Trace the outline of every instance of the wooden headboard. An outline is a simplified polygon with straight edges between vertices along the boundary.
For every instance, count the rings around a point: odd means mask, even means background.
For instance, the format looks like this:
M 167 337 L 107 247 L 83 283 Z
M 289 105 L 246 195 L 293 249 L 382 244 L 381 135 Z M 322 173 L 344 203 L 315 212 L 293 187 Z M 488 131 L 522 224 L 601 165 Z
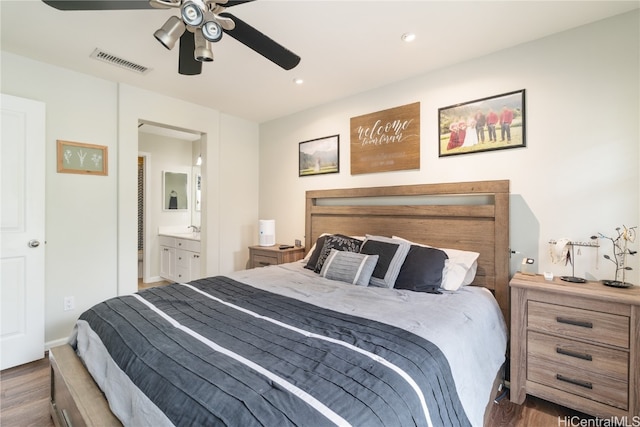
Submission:
M 306 191 L 306 218 L 305 243 L 308 251 L 322 233 L 335 233 L 360 236 L 371 234 L 386 236 L 398 236 L 412 241 L 438 247 L 479 252 L 477 275 L 472 285 L 483 286 L 493 291 L 508 325 L 510 320 L 509 279 L 509 180 L 489 181 L 343 189 Z

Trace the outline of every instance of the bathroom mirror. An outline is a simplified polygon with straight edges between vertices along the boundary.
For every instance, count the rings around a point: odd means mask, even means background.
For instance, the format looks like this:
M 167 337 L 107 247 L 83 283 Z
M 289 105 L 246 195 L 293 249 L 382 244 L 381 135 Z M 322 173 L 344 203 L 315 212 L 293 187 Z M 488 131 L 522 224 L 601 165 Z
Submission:
M 181 211 L 188 210 L 189 206 L 188 202 L 189 186 L 189 178 L 188 173 L 186 173 L 163 171 L 163 210 L 168 211 Z

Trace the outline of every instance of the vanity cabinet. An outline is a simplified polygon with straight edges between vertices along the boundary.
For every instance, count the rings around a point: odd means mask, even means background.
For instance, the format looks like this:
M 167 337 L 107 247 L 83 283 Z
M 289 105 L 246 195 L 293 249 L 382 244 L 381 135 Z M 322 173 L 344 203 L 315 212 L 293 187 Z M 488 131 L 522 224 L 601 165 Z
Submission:
M 188 239 L 184 239 L 159 235 L 160 259 L 160 276 L 168 280 L 183 283 L 197 279 L 201 277 L 201 264 L 200 257 L 201 245 L 200 241 Z
M 165 237 L 161 237 L 160 254 L 160 276 L 168 280 L 174 280 L 176 267 L 175 247 L 172 245 L 166 245 L 162 244 L 162 240 L 169 239 Z

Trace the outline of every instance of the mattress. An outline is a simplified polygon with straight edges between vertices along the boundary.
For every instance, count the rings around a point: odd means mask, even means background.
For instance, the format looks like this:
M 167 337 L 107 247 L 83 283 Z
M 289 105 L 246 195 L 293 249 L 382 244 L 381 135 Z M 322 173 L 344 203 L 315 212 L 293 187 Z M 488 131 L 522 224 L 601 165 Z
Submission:
M 499 308 L 489 290 L 467 286 L 456 292 L 437 295 L 390 289 L 358 287 L 320 277 L 296 262 L 152 289 L 106 301 L 83 313 L 77 324 L 73 342 L 77 352 L 108 399 L 112 412 L 127 425 L 373 425 L 423 425 L 428 426 L 481 425 L 494 378 L 505 358 L 506 330 Z

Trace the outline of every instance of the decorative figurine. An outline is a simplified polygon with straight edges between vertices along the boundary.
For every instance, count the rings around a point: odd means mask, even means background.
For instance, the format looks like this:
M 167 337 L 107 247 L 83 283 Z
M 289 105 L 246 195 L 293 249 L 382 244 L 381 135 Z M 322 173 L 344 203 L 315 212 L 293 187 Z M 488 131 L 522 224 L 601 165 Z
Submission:
M 626 265 L 627 255 L 634 255 L 638 252 L 628 248 L 629 243 L 633 243 L 635 240 L 637 226 L 628 228 L 624 226 L 616 228 L 617 236 L 615 237 L 608 237 L 599 232 L 600 237 L 610 240 L 613 245 L 613 258 L 605 254 L 604 258 L 611 261 L 616 265 L 615 278 L 613 281 L 609 280 L 604 280 L 603 283 L 608 286 L 625 288 L 633 286 L 631 283 L 626 282 L 625 274 L 627 270 L 632 270 L 632 268 Z M 622 272 L 622 280 L 618 280 L 619 272 Z

